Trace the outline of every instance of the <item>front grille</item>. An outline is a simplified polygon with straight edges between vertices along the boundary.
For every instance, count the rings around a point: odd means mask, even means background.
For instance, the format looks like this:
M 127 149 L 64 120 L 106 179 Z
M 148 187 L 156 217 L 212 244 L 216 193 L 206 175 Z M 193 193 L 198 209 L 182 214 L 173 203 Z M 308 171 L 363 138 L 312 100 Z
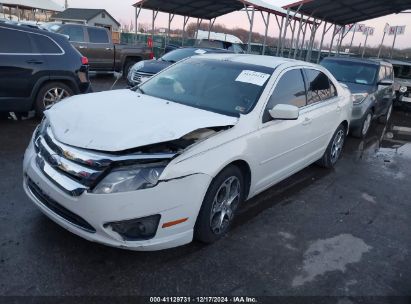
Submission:
M 142 80 L 143 77 L 148 78 L 153 76 L 155 74 L 148 73 L 138 72 L 134 72 L 133 77 L 132 76 L 133 81 L 139 84 L 143 81 Z
M 38 200 L 46 207 L 54 213 L 79 228 L 91 233 L 95 233 L 96 231 L 89 223 L 79 216 L 68 210 L 59 204 L 47 195 L 28 177 L 27 182 L 28 187 L 31 192 L 36 198 Z

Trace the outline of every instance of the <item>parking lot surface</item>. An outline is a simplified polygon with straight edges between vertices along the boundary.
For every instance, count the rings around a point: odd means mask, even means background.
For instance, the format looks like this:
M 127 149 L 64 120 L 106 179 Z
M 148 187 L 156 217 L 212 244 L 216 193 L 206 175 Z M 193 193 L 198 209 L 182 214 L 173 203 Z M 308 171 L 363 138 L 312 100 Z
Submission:
M 313 165 L 248 202 L 243 207 L 233 230 L 222 240 L 212 245 L 193 243 L 183 247 L 159 252 L 134 252 L 111 248 L 86 241 L 66 231 L 46 218 L 28 199 L 22 189 L 22 166 L 23 154 L 38 120 L 15 121 L 4 118 L 0 120 L 0 232 L 0 295 L 61 296 L 182 295 L 315 296 L 411 296 L 411 225 L 411 112 L 396 111 L 390 123 L 386 126 L 375 124 L 369 136 L 363 142 L 349 137 L 341 160 L 334 170 L 324 170 Z M 106 75 L 92 78 L 94 91 L 109 89 L 114 80 Z M 125 87 L 123 80 L 115 88 Z

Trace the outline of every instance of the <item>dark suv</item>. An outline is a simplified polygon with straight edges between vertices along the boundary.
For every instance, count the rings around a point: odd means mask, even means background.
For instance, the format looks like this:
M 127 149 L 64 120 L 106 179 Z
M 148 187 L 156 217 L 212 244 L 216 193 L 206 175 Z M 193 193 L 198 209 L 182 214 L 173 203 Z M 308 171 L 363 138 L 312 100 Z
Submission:
M 353 110 L 351 124 L 351 132 L 354 137 L 362 138 L 366 136 L 370 128 L 373 119 L 379 119 L 381 123 L 386 123 L 391 117 L 393 106 L 393 100 L 395 99 L 394 84 L 394 74 L 392 64 L 386 61 L 354 58 L 328 57 L 321 62 L 321 65 L 328 69 L 338 81 L 346 85 L 351 90 L 353 97 Z
M 65 36 L 24 26 L 5 24 L 0 24 L 0 112 L 25 112 L 35 109 L 38 116 L 42 116 L 43 111 L 49 106 L 69 96 L 87 92 L 91 89 L 88 75 L 88 59 L 80 54 L 69 42 Z

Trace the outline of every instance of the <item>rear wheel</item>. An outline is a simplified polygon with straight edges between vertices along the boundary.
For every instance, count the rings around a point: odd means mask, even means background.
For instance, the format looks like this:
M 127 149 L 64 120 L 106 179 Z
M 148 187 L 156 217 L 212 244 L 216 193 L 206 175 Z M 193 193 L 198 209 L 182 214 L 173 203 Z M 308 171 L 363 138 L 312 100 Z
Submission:
M 42 117 L 45 110 L 50 107 L 57 103 L 66 98 L 74 95 L 73 91 L 70 87 L 63 83 L 59 82 L 53 82 L 44 85 L 39 91 L 36 99 L 35 106 L 36 116 Z
M 334 134 L 323 156 L 317 163 L 320 166 L 326 168 L 333 168 L 342 154 L 343 147 L 345 142 L 346 136 L 347 131 L 345 126 L 344 125 L 340 125 Z
M 204 199 L 202 206 L 195 225 L 195 238 L 200 241 L 206 243 L 211 243 L 216 241 L 225 235 L 230 228 L 237 210 L 244 199 L 244 178 L 240 169 L 235 166 L 230 166 L 225 169 L 214 179 L 209 188 Z

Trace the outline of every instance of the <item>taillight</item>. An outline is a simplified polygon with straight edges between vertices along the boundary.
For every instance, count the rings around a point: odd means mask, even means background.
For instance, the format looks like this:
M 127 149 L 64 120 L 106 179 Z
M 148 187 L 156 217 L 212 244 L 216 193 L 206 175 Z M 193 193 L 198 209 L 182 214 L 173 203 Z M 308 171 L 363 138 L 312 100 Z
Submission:
M 151 60 L 155 58 L 154 52 L 152 52 L 154 51 L 150 52 L 149 59 L 151 59 Z
M 84 65 L 88 65 L 89 63 L 89 62 L 88 58 L 83 56 L 81 59 L 82 64 Z

